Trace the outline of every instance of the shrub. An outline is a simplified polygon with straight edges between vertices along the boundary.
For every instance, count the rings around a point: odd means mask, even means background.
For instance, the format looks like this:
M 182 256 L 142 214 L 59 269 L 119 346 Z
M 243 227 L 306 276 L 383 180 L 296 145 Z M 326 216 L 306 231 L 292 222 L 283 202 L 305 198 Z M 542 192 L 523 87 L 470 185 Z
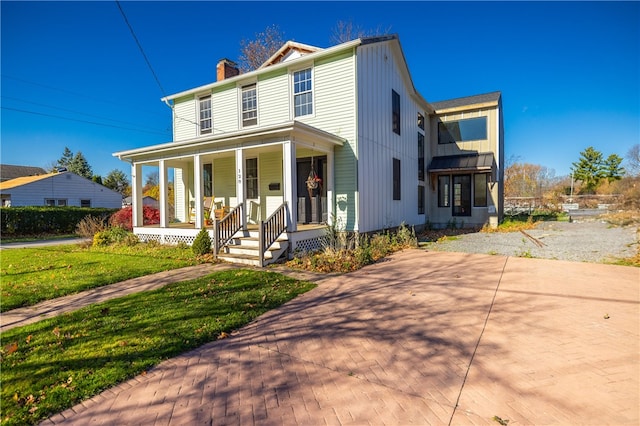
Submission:
M 33 206 L 29 207 L 4 207 L 0 208 L 0 233 L 4 236 L 24 236 L 48 234 L 71 234 L 75 232 L 79 223 L 88 216 L 104 219 L 116 211 L 115 209 L 99 208 L 62 207 Z
M 132 246 L 138 243 L 138 238 L 133 234 L 118 226 L 114 226 L 102 231 L 96 233 L 93 238 L 93 246 L 103 246 L 115 244 L 121 244 L 129 246 Z
M 132 207 L 128 206 L 111 215 L 109 222 L 110 225 L 120 227 L 130 231 L 133 229 L 132 222 Z M 143 205 L 143 225 L 151 225 L 160 223 L 159 210 L 147 205 Z
M 202 228 L 196 237 L 192 245 L 192 249 L 193 253 L 197 256 L 201 256 L 207 254 L 211 252 L 211 239 L 208 232 L 206 228 Z
M 104 217 L 99 217 L 87 215 L 81 220 L 76 227 L 76 234 L 82 237 L 87 238 L 93 238 L 96 233 L 106 230 L 106 221 Z

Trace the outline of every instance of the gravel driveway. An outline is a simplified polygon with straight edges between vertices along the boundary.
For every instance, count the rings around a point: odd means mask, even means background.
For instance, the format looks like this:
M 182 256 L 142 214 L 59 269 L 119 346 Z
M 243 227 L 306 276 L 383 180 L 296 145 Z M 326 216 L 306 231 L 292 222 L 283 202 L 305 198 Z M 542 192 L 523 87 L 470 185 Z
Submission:
M 638 252 L 638 230 L 637 226 L 614 227 L 607 223 L 600 221 L 585 221 L 583 222 L 542 222 L 534 229 L 525 231 L 531 238 L 521 232 L 499 233 L 491 233 L 475 232 L 447 238 L 443 241 L 427 243 L 426 246 L 429 250 L 490 254 L 497 254 L 513 256 L 588 262 L 603 262 L 632 257 Z

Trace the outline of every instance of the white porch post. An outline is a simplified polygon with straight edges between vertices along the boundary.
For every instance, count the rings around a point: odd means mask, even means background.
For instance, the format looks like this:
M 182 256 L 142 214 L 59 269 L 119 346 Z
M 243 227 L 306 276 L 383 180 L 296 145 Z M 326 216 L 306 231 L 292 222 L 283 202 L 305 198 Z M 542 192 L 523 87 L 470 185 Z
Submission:
M 168 227 L 168 219 L 167 208 L 168 204 L 167 195 L 168 197 L 167 190 L 168 187 L 167 182 L 167 168 L 164 160 L 159 160 L 159 191 L 160 223 L 160 227 L 164 228 Z
M 297 232 L 297 176 L 296 153 L 296 146 L 294 142 L 290 141 L 286 141 L 283 145 L 283 188 L 284 200 L 287 204 L 288 208 L 287 221 L 287 229 L 291 232 Z
M 143 226 L 143 216 L 142 193 L 142 166 L 137 163 L 132 163 L 131 169 L 132 183 L 132 191 L 131 195 L 132 201 L 132 225 L 134 228 Z
M 244 209 L 244 213 L 241 218 L 242 228 L 246 230 L 247 224 L 247 209 L 244 185 L 245 166 L 244 161 L 244 150 L 241 148 L 235 150 L 236 156 L 236 195 L 238 204 L 243 203 Z
M 202 177 L 203 173 L 202 169 L 201 156 L 196 154 L 194 157 L 194 181 L 195 203 L 195 228 L 197 229 L 202 228 L 204 221 L 204 210 Z
M 330 224 L 333 222 L 335 202 L 334 195 L 334 153 L 331 149 L 327 154 L 327 176 L 325 176 L 325 183 L 327 191 L 327 223 Z

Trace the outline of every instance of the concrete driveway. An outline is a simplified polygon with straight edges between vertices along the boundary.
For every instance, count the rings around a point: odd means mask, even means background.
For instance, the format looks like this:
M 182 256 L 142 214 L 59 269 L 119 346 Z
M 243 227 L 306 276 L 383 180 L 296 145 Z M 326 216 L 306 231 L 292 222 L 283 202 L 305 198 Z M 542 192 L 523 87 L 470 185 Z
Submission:
M 250 424 L 268 425 L 299 424 L 317 425 L 366 424 L 497 424 L 497 419 L 513 424 L 639 424 L 640 268 L 496 256 L 407 250 L 357 272 L 320 281 L 318 288 L 263 316 L 231 336 L 165 362 L 154 369 L 47 420 L 45 424 L 199 425 Z

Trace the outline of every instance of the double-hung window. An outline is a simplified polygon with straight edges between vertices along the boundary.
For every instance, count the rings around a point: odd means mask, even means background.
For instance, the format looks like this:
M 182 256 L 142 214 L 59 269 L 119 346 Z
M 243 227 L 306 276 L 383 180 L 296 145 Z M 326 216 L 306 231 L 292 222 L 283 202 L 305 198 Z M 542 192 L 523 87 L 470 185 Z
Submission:
M 312 72 L 312 68 L 301 70 L 293 73 L 294 93 L 294 116 L 297 117 L 313 114 Z
M 200 134 L 206 134 L 212 132 L 212 117 L 211 100 L 211 96 L 205 96 L 199 98 L 199 122 Z
M 247 86 L 242 87 L 242 125 L 243 127 L 255 125 L 257 124 L 257 99 L 256 84 L 252 84 Z

